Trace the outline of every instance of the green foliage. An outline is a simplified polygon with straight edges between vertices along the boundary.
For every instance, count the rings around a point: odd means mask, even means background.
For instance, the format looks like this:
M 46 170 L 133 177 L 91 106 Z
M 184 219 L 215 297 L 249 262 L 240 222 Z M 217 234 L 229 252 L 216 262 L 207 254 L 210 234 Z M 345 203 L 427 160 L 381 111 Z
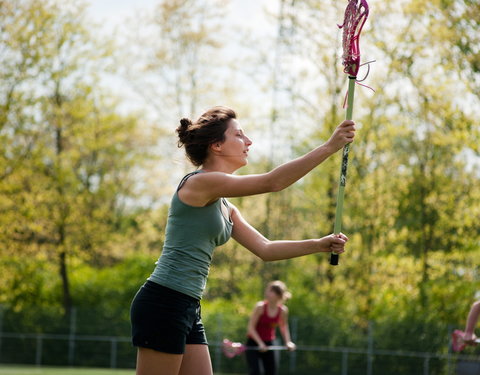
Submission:
M 55 264 L 62 283 L 49 286 L 61 290 L 62 303 L 67 316 L 72 306 L 68 267 L 71 257 L 102 267 L 121 255 L 115 250 L 122 237 L 129 214 L 126 206 L 129 200 L 137 199 L 133 168 L 140 168 L 149 157 L 148 148 L 155 139 L 147 139 L 147 131 L 142 129 L 142 121 L 136 116 L 119 114 L 117 99 L 95 83 L 101 71 L 105 71 L 106 46 L 94 41 L 85 18 L 85 4 L 73 0 L 66 7 L 56 2 L 25 1 L 18 2 L 2 2 L 2 44 L 4 67 L 1 78 L 2 131 L 0 164 L 5 165 L 5 173 L 0 181 L 2 196 L 2 210 L 0 239 L 3 254 L 13 268 L 5 274 L 5 290 L 15 286 L 15 267 L 23 268 L 14 264 L 30 257 L 37 258 L 40 266 Z M 17 64 L 11 64 L 12 57 Z

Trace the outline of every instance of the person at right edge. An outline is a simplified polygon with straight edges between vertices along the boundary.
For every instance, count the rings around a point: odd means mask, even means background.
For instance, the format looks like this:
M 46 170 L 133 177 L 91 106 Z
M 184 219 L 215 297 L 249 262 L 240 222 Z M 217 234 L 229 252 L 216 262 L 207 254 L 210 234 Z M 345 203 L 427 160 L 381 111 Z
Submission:
M 474 334 L 475 327 L 478 321 L 480 313 L 480 300 L 476 300 L 472 305 L 468 315 L 466 324 L 465 333 L 463 339 L 467 344 L 472 345 L 476 345 L 475 341 L 479 338 Z

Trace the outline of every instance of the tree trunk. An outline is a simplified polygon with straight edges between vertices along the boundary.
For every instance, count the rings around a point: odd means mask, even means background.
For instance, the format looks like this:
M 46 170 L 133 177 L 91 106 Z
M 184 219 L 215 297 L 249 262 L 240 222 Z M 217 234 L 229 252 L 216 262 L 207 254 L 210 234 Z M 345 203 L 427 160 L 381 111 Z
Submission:
M 71 315 L 72 307 L 72 299 L 70 289 L 68 273 L 67 266 L 67 253 L 64 248 L 63 244 L 58 246 L 62 249 L 59 254 L 59 271 L 62 283 L 62 294 L 63 298 L 62 298 L 64 310 L 64 315 L 67 321 L 69 321 Z M 59 226 L 59 234 L 64 237 L 64 230 L 63 226 Z
M 66 235 L 65 230 L 65 220 L 68 215 L 68 203 L 64 202 L 65 193 L 64 192 L 60 175 L 62 171 L 63 136 L 61 120 L 57 116 L 56 120 L 55 135 L 55 147 L 57 167 L 57 180 L 58 208 L 60 216 L 59 222 L 57 226 L 58 242 L 57 246 L 59 258 L 59 271 L 62 284 L 62 299 L 65 317 L 68 321 L 71 315 L 72 305 L 72 300 L 70 291 L 67 264 L 67 253 L 65 243 L 65 239 Z M 63 102 L 60 92 L 60 83 L 57 81 L 54 97 L 54 102 L 57 107 L 61 109 Z

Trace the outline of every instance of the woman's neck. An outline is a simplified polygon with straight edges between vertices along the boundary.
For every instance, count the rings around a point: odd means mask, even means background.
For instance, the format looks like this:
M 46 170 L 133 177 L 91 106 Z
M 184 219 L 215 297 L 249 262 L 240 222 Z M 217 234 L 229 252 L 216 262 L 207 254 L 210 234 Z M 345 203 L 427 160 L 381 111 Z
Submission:
M 223 160 L 219 160 L 214 158 L 215 159 L 207 159 L 200 169 L 204 170 L 206 172 L 223 172 L 229 174 L 231 174 L 237 170 L 238 168 L 231 165 Z
M 272 308 L 277 307 L 280 303 L 281 302 L 277 300 L 277 301 L 266 300 L 268 307 Z

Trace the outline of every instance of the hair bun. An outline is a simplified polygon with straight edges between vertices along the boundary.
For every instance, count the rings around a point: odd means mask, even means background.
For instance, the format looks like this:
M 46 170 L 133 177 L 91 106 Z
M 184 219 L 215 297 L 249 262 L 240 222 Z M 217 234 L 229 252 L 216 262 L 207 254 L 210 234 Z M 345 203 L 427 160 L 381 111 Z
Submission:
M 185 144 L 191 136 L 191 132 L 188 128 L 193 124 L 191 120 L 187 118 L 182 118 L 180 121 L 180 126 L 177 127 L 176 132 L 178 133 L 179 141 L 179 147 L 183 144 Z
M 182 118 L 180 121 L 181 127 L 188 128 L 188 126 L 192 125 L 192 121 L 190 119 L 186 118 Z

